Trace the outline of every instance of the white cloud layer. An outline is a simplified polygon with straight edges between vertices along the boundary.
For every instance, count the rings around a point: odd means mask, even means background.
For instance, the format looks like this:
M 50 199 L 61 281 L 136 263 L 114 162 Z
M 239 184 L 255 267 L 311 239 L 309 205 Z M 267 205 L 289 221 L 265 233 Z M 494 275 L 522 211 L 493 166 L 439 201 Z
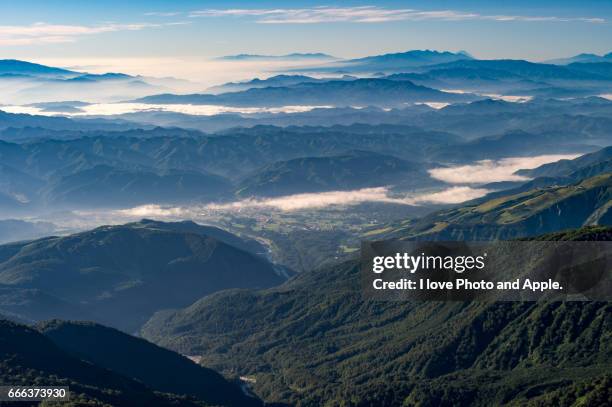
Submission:
M 152 24 L 148 23 L 121 24 L 109 23 L 95 26 L 51 24 L 39 22 L 28 25 L 0 25 L 0 46 L 18 46 L 38 44 L 61 43 L 72 42 L 76 41 L 79 37 L 111 32 L 122 31 L 136 31 L 144 29 L 185 23 L 181 22 L 177 23 Z
M 309 193 L 297 194 L 272 198 L 254 199 L 252 198 L 228 203 L 218 204 L 208 204 L 205 208 L 211 210 L 223 210 L 263 209 L 268 208 L 284 211 L 292 211 L 306 209 L 319 209 L 334 205 L 354 205 L 366 202 L 385 202 L 390 199 L 387 195 L 387 188 L 381 187 L 375 188 L 367 188 L 349 191 L 336 191 L 317 193 Z
M 398 21 L 415 21 L 432 20 L 447 21 L 484 20 L 504 22 L 512 21 L 535 22 L 565 22 L 574 21 L 590 23 L 602 23 L 606 21 L 602 18 L 594 17 L 527 16 L 517 15 L 487 15 L 476 13 L 451 10 L 442 10 L 428 11 L 412 9 L 397 9 L 375 6 L 341 7 L 320 6 L 309 8 L 243 9 L 207 9 L 192 11 L 188 16 L 193 17 L 254 17 L 257 23 L 268 24 L 305 24 L 339 22 L 366 23 L 376 23 Z
M 167 104 L 153 104 L 122 102 L 117 103 L 95 103 L 80 107 L 78 112 L 70 112 L 54 111 L 26 105 L 8 105 L 0 106 L 0 110 L 9 113 L 53 116 L 57 115 L 70 116 L 85 116 L 92 115 L 96 116 L 128 114 L 132 113 L 157 111 L 162 112 L 172 112 L 192 115 L 205 116 L 209 116 L 227 113 L 255 114 L 262 113 L 297 113 L 306 112 L 315 109 L 333 108 L 330 106 L 323 105 L 319 106 L 311 106 L 293 105 L 269 108 L 263 107 L 237 107 L 218 105 Z M 70 100 L 75 99 L 84 100 L 84 97 L 75 97 L 71 94 L 61 99 Z M 54 99 L 52 97 L 50 101 L 57 100 L 57 96 Z M 2 102 L 2 96 L 0 93 L 0 102 Z M 105 83 L 104 87 L 109 87 Z M 57 91 L 53 94 L 57 95 Z
M 579 154 L 567 154 L 565 155 L 546 155 L 527 157 L 516 157 L 506 158 L 499 160 L 482 160 L 472 164 L 452 167 L 440 168 L 436 168 L 429 171 L 430 175 L 434 178 L 452 184 L 478 184 L 507 181 L 525 181 L 530 179 L 514 173 L 521 169 L 531 169 L 547 163 L 558 161 L 562 159 L 571 159 L 576 158 Z
M 336 206 L 351 206 L 371 202 L 418 206 L 426 204 L 456 204 L 483 196 L 491 191 L 481 188 L 472 188 L 468 186 L 454 186 L 440 191 L 398 196 L 391 196 L 386 187 L 367 188 L 356 190 L 297 194 L 272 198 L 248 199 L 224 203 L 217 203 L 185 207 L 163 206 L 155 204 L 144 205 L 132 208 L 114 211 L 114 216 L 125 219 L 136 219 L 145 217 L 166 218 L 205 218 L 209 212 L 252 212 L 275 210 L 286 212 L 305 210 L 318 210 Z
M 334 191 L 318 193 L 305 193 L 269 198 L 251 198 L 225 203 L 215 203 L 185 207 L 162 206 L 153 204 L 115 211 L 115 215 L 122 218 L 162 217 L 171 218 L 189 217 L 196 218 L 204 216 L 210 212 L 254 212 L 270 210 L 277 210 L 285 212 L 323 209 L 335 206 L 349 206 L 372 202 L 418 206 L 430 204 L 457 204 L 481 197 L 492 191 L 488 189 L 464 184 L 478 184 L 502 181 L 521 181 L 529 179 L 514 174 L 517 170 L 533 168 L 554 161 L 574 158 L 579 155 L 543 155 L 530 157 L 515 157 L 498 160 L 484 160 L 468 165 L 434 169 L 429 172 L 433 177 L 451 184 L 462 184 L 464 185 L 453 185 L 438 191 L 407 194 L 391 194 L 387 187 L 366 188 L 347 191 Z
M 436 192 L 418 195 L 412 199 L 416 205 L 429 203 L 440 204 L 457 204 L 481 197 L 492 191 L 482 188 L 474 188 L 467 186 L 454 186 L 438 192 Z

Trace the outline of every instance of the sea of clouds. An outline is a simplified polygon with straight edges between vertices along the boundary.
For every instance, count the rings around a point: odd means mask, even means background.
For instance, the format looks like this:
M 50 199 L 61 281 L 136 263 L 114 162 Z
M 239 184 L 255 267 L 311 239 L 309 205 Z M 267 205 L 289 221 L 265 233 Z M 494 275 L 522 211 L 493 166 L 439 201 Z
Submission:
M 499 160 L 482 160 L 471 164 L 451 167 L 438 168 L 430 170 L 430 174 L 433 178 L 446 182 L 449 186 L 441 189 L 398 194 L 392 192 L 390 188 L 385 186 L 344 191 L 333 191 L 317 193 L 305 193 L 266 198 L 248 198 L 229 202 L 184 206 L 166 206 L 151 204 L 115 211 L 116 216 L 129 219 L 147 217 L 174 218 L 196 218 L 211 212 L 245 212 L 276 210 L 286 212 L 305 210 L 317 210 L 337 206 L 348 206 L 366 203 L 386 203 L 418 206 L 432 204 L 438 205 L 457 204 L 482 197 L 493 190 L 481 186 L 488 183 L 507 181 L 525 181 L 530 178 L 514 174 L 517 170 L 534 168 L 544 164 L 564 159 L 572 159 L 578 155 L 539 155 L 541 156 L 504 158 Z

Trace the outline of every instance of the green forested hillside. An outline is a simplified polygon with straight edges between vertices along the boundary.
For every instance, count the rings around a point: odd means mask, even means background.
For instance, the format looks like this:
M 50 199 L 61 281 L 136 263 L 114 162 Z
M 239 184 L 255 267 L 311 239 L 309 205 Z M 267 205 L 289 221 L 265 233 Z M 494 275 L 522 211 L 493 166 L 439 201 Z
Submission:
M 0 385 L 43 386 L 68 386 L 71 393 L 71 401 L 61 405 L 122 406 L 195 406 L 204 404 L 174 395 L 158 393 L 137 381 L 106 369 L 81 360 L 60 349 L 48 338 L 34 329 L 4 320 L 0 320 Z
M 64 237 L 51 237 L 33 241 L 0 246 L 0 310 L 31 320 L 40 320 L 54 317 L 93 320 L 133 332 L 155 312 L 162 309 L 185 306 L 207 294 L 226 288 L 264 288 L 279 284 L 286 279 L 283 272 L 262 257 L 235 247 L 241 239 L 214 228 L 206 228 L 190 223 L 160 223 L 145 221 L 118 226 L 107 226 Z M 242 240 L 242 248 L 256 251 L 259 246 Z
M 592 153 L 583 155 L 572 160 L 565 159 L 543 165 L 533 169 L 527 170 L 518 170 L 516 174 L 533 177 L 543 177 L 541 176 L 553 177 L 568 176 L 577 171 L 591 166 L 609 162 L 612 158 L 612 147 L 607 147 Z
M 145 340 L 128 335 L 117 330 L 92 323 L 54 320 L 38 324 L 36 328 L 63 350 L 71 355 L 138 381 L 153 389 L 164 392 L 187 395 L 196 398 L 212 405 L 229 405 L 237 407 L 258 406 L 260 401 L 244 395 L 238 384 L 230 383 L 215 371 L 205 368 L 174 352 L 161 348 Z
M 520 302 L 497 303 L 425 302 L 375 302 L 361 298 L 358 263 L 350 262 L 302 274 L 280 287 L 263 291 L 232 290 L 211 295 L 182 310 L 157 314 L 143 327 L 142 334 L 152 341 L 179 351 L 203 356 L 202 363 L 213 368 L 255 378 L 254 390 L 267 401 L 283 401 L 298 405 L 394 405 L 467 405 L 488 406 L 497 404 L 578 405 L 585 400 L 609 400 L 609 374 L 612 368 L 612 348 L 609 339 L 612 334 L 612 308 L 609 303 L 585 302 L 546 303 Z M 611 238 L 611 228 L 588 228 L 556 235 L 555 239 Z
M 407 238 L 416 238 L 448 240 L 477 240 L 504 239 L 531 236 L 572 228 L 578 228 L 584 225 L 612 225 L 612 215 L 610 209 L 612 202 L 612 173 L 607 172 L 566 186 L 556 186 L 531 189 L 517 193 L 503 194 L 492 199 L 481 199 L 456 208 L 436 212 L 415 221 L 397 225 L 384 234 Z

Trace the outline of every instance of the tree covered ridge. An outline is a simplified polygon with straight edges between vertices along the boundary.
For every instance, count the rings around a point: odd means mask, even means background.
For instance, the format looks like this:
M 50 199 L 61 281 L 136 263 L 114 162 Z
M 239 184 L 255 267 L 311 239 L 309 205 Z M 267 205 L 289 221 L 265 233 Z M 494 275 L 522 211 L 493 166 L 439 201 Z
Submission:
M 280 287 L 261 291 L 234 290 L 209 296 L 182 310 L 157 314 L 142 329 L 145 337 L 170 348 L 201 355 L 203 364 L 226 373 L 249 375 L 257 379 L 253 389 L 266 400 L 303 406 L 328 405 L 366 406 L 375 405 L 555 405 L 580 405 L 586 400 L 610 399 L 607 386 L 612 365 L 612 306 L 603 302 L 516 302 L 512 303 L 414 302 L 376 302 L 362 299 L 359 290 L 359 268 L 356 260 L 344 263 L 301 274 Z M 589 227 L 540 237 L 552 240 L 608 240 L 612 235 L 612 227 Z

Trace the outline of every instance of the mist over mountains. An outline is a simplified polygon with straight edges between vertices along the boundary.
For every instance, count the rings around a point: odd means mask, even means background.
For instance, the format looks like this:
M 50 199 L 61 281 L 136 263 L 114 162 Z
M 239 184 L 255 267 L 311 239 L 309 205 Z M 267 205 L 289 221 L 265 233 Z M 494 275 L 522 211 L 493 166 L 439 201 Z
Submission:
M 167 203 L 219 201 L 231 199 L 236 195 L 288 195 L 293 193 L 353 189 L 364 187 L 394 185 L 404 189 L 425 188 L 436 184 L 423 169 L 430 167 L 489 159 L 527 155 L 586 152 L 595 150 L 607 142 L 609 120 L 596 117 L 555 116 L 561 120 L 555 125 L 550 117 L 542 125 L 548 128 L 532 128 L 530 132 L 511 130 L 499 135 L 479 137 L 472 140 L 444 131 L 429 131 L 422 128 L 403 125 L 360 125 L 321 127 L 281 127 L 258 126 L 212 134 L 174 129 L 133 130 L 113 132 L 89 131 L 45 131 L 42 138 L 0 142 L 0 155 L 3 159 L 0 175 L 0 192 L 4 198 L 1 204 L 8 213 L 29 210 L 36 212 L 51 207 L 73 209 L 133 206 L 148 203 Z M 443 108 L 432 117 L 422 116 L 422 120 L 435 122 L 435 126 L 444 130 L 453 126 L 456 120 L 466 121 L 465 116 L 447 115 Z M 406 166 L 420 161 L 420 170 Z M 357 175 L 361 170 L 363 174 L 379 174 L 371 178 Z M 276 185 L 266 193 L 262 184 Z M 312 186 L 307 186 L 307 172 L 311 173 Z M 527 154 L 523 148 L 526 142 L 532 146 Z M 514 123 L 521 119 L 520 114 L 511 116 Z M 583 139 L 579 142 L 574 135 L 583 133 Z M 329 168 L 337 168 L 338 174 L 333 176 Z M 568 131 L 569 123 L 575 123 L 573 132 Z M 363 165 L 370 165 L 373 172 L 368 172 Z M 237 160 L 242 163 L 239 169 L 234 165 Z M 410 172 L 410 183 L 404 180 Z M 35 136 L 39 131 L 34 129 L 30 133 Z M 388 170 L 377 170 L 388 165 Z M 353 154 L 353 161 L 346 161 Z
M 178 103 L 189 104 L 200 104 L 238 106 L 271 106 L 304 105 L 324 106 L 328 105 L 339 106 L 381 106 L 386 107 L 419 102 L 453 102 L 474 100 L 474 96 L 444 92 L 422 86 L 416 85 L 409 81 L 396 82 L 383 79 L 356 79 L 352 81 L 342 80 L 338 81 L 334 80 L 321 83 L 300 83 L 287 87 L 277 87 L 255 88 L 240 92 L 216 95 L 163 95 L 149 96 L 134 101 L 141 103 L 174 104 Z
M 223 56 L 218 59 L 224 60 L 237 61 L 260 60 L 274 60 L 278 59 L 283 60 L 331 60 L 338 59 L 339 58 L 323 53 L 290 53 L 292 54 L 280 55 L 269 55 L 247 54 L 242 54 Z
M 132 100 L 152 104 L 174 104 L 178 103 L 251 107 L 299 105 L 364 106 L 399 107 L 415 103 L 448 103 L 473 100 L 492 94 L 510 97 L 545 97 L 560 98 L 594 96 L 610 93 L 612 77 L 606 55 L 597 60 L 577 57 L 565 64 L 536 63 L 520 60 L 479 60 L 463 52 L 455 53 L 424 50 L 374 56 L 351 60 L 334 61 L 320 67 L 288 67 L 278 75 L 267 75 L 263 79 L 230 83 L 210 88 L 211 93 L 183 94 L 190 84 L 179 84 L 177 80 L 141 77 L 117 73 L 92 74 L 12 60 L 0 61 L 0 84 L 10 92 L 5 95 L 11 104 L 20 103 L 61 102 L 66 100 L 87 101 L 121 101 Z M 251 57 L 238 55 L 227 63 Z M 162 92 L 180 88 L 181 94 Z M 388 81 L 402 82 L 393 87 Z M 324 74 L 322 78 L 311 74 Z
M 362 240 L 435 240 L 486 241 L 524 239 L 575 241 L 610 241 L 612 234 L 612 62 L 608 55 L 584 54 L 543 63 L 509 59 L 481 60 L 465 52 L 416 50 L 345 60 L 321 53 L 291 53 L 279 56 L 238 54 L 211 61 L 222 66 L 267 67 L 210 87 L 173 78 L 157 78 L 113 72 L 90 73 L 14 60 L 0 60 L 0 289 L 0 380 L 4 384 L 70 385 L 75 404 L 209 406 L 433 405 L 606 405 L 610 397 L 612 312 L 606 302 L 375 302 L 360 295 L 359 252 Z
M 567 65 L 573 63 L 593 63 L 610 62 L 612 59 L 612 52 L 603 55 L 599 55 L 590 53 L 584 53 L 573 56 L 568 58 L 564 58 L 554 59 L 546 62 L 559 65 Z
M 50 102 L 59 102 L 67 100 L 90 101 L 118 101 L 162 91 L 173 88 L 177 81 L 168 79 L 165 86 L 163 80 L 112 72 L 99 74 L 86 73 L 17 60 L 4 59 L 0 61 L 0 87 L 3 91 L 0 103 L 9 104 L 20 104 Z

